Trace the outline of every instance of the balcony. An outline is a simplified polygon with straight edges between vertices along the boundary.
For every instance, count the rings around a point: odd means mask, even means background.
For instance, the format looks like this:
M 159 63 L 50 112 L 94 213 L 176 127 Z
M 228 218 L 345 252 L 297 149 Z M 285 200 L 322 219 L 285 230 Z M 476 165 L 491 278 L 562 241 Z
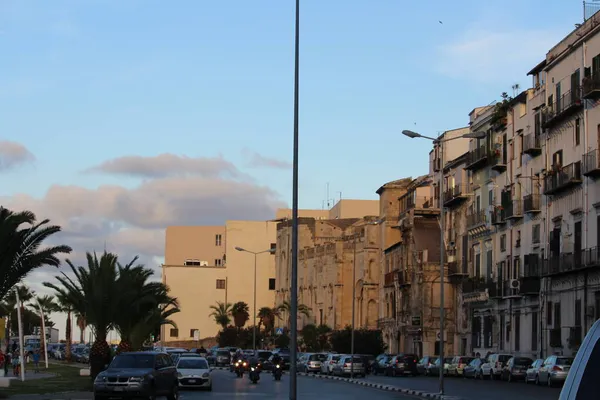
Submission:
M 532 156 L 536 156 L 541 154 L 541 140 L 539 135 L 534 134 L 530 134 L 523 137 L 523 153 Z
M 449 207 L 457 205 L 461 203 L 468 198 L 468 185 L 455 185 L 454 187 L 450 188 L 444 192 L 444 206 Z
M 495 282 L 491 281 L 487 281 L 482 278 L 470 278 L 462 282 L 463 301 L 467 303 L 486 301 L 491 297 L 497 297 L 497 286 Z
M 539 276 L 530 276 L 528 277 L 523 277 L 519 278 L 520 283 L 519 292 L 521 295 L 530 296 L 538 296 L 541 289 L 541 281 Z
M 491 215 L 491 224 L 494 225 L 504 225 L 506 222 L 506 214 L 504 208 L 500 207 L 501 206 L 496 206 L 492 212 Z
M 600 177 L 600 162 L 599 153 L 598 149 L 596 149 L 584 154 L 582 164 L 582 175 L 594 178 Z
M 552 195 L 578 185 L 582 183 L 581 162 L 575 162 L 561 168 L 557 167 L 553 167 L 549 174 L 544 179 L 544 195 Z
M 394 283 L 397 279 L 397 276 L 401 270 L 397 269 L 385 274 L 384 279 L 384 286 L 387 287 L 393 287 Z
M 486 166 L 488 161 L 489 154 L 488 150 L 485 145 L 483 145 L 467 153 L 466 165 L 465 169 L 470 170 L 476 170 Z
M 455 276 L 453 277 L 468 275 L 468 270 L 467 272 L 466 264 L 464 264 L 458 261 L 447 262 L 448 274 L 448 276 Z
M 400 213 L 404 213 L 412 210 L 416 214 L 429 214 L 436 213 L 439 211 L 435 205 L 433 197 L 427 196 L 420 196 L 408 195 L 400 198 L 401 204 L 400 209 Z
M 589 77 L 585 77 L 582 82 L 583 90 L 583 99 L 589 99 L 596 100 L 600 98 L 600 75 L 599 71 L 595 71 L 593 75 Z
M 581 96 L 581 87 L 577 86 L 564 94 L 555 102 L 545 108 L 542 114 L 542 124 L 545 129 L 551 128 L 560 122 L 565 118 L 571 115 L 583 107 L 583 104 Z
M 491 169 L 501 173 L 507 170 L 507 163 L 501 151 L 500 151 L 493 153 L 491 160 Z
M 481 225 L 485 225 L 487 222 L 487 218 L 485 210 L 481 210 L 473 213 L 467 214 L 467 228 L 470 229 L 477 227 Z
M 397 327 L 397 323 L 395 319 L 391 317 L 387 317 L 385 318 L 381 318 L 377 320 L 377 327 L 382 330 L 385 329 L 392 329 Z
M 505 211 L 506 219 L 515 219 L 522 218 L 523 216 L 523 201 L 521 200 L 512 200 L 506 204 Z
M 524 212 L 529 214 L 530 213 L 539 213 L 541 210 L 541 196 L 538 194 L 532 194 L 524 196 L 523 205 Z
M 553 328 L 549 330 L 549 342 L 551 347 L 562 347 L 562 340 L 561 329 L 560 327 L 558 328 Z

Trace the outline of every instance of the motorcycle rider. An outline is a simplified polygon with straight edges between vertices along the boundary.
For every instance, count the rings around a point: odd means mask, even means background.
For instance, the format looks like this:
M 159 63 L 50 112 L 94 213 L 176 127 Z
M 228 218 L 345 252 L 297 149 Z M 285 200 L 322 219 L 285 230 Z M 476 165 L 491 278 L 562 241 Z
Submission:
M 272 375 L 274 375 L 274 376 L 278 373 L 282 374 L 283 366 L 283 360 L 278 353 L 274 353 L 271 359 L 272 369 Z M 279 364 L 279 372 L 277 367 Z

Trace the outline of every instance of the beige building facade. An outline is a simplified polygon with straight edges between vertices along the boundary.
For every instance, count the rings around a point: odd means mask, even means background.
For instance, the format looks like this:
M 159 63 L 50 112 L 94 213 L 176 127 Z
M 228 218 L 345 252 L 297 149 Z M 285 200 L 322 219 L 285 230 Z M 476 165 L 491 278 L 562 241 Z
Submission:
M 168 285 L 173 296 L 179 299 L 181 311 L 172 317 L 178 328 L 162 327 L 161 337 L 164 342 L 192 340 L 196 337 L 203 338 L 214 337 L 220 328 L 209 315 L 211 311 L 210 307 L 218 302 L 233 303 L 244 300 L 250 307 L 250 318 L 248 325 L 252 325 L 253 315 L 263 306 L 271 307 L 275 306 L 275 282 L 274 255 L 269 252 L 275 249 L 277 223 L 272 221 L 227 221 L 225 226 L 186 226 L 168 227 L 166 233 L 165 260 L 162 276 L 163 282 Z M 249 252 L 262 253 L 256 255 L 256 290 L 257 296 L 256 311 L 253 306 L 254 292 L 254 269 L 255 255 Z M 236 246 L 249 251 L 237 251 Z

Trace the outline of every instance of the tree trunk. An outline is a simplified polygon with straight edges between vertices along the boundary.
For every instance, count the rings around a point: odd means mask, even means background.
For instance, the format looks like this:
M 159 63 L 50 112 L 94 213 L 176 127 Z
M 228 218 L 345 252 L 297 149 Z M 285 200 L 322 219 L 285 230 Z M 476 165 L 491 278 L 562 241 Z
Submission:
M 41 316 L 40 321 L 40 329 L 41 333 L 40 336 L 40 354 L 42 361 L 46 362 L 46 350 L 45 352 L 46 346 L 46 335 L 44 329 L 43 330 L 44 324 L 43 322 L 44 316 Z
M 80 344 L 86 343 L 85 342 L 85 327 L 80 326 L 79 328 L 80 330 Z
M 66 344 L 65 347 L 65 359 L 69 362 L 71 362 L 72 355 L 71 351 L 72 341 L 72 337 L 71 316 L 71 312 L 72 311 L 68 310 L 67 315 L 65 331 Z
M 110 363 L 111 359 L 110 348 L 106 341 L 106 332 L 100 332 L 96 331 L 96 339 L 92 345 L 90 352 L 90 373 L 92 381 L 94 381 L 98 374 L 104 370 L 106 366 Z

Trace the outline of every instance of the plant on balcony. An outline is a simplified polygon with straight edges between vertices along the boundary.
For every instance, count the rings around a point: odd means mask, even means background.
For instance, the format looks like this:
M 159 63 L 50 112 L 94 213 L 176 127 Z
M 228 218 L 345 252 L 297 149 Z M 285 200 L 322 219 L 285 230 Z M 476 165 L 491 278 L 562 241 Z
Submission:
M 501 93 L 501 100 L 495 104 L 493 113 L 490 122 L 491 125 L 496 127 L 505 126 L 507 123 L 507 119 L 508 111 L 510 107 L 510 102 L 514 99 L 505 92 Z

